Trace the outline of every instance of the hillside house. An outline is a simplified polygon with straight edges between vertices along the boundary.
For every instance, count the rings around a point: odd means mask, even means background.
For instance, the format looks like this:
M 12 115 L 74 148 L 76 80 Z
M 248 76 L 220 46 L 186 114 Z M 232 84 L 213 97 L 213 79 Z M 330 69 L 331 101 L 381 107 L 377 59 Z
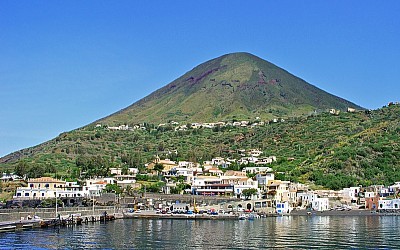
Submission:
M 128 125 L 122 125 L 118 126 L 108 126 L 107 129 L 109 130 L 113 130 L 126 131 L 130 129 Z
M 261 173 L 265 173 L 270 172 L 273 170 L 269 167 L 259 166 L 255 167 L 247 167 L 243 168 L 242 172 L 247 173 L 256 174 Z
M 258 173 L 255 177 L 257 181 L 259 186 L 264 190 L 265 190 L 267 189 L 267 185 L 269 181 L 273 181 L 275 176 L 274 177 L 274 173 L 266 173 L 264 174 Z
M 259 157 L 263 152 L 257 149 L 252 149 L 251 151 L 250 149 L 249 155 L 253 157 Z
M 221 166 L 225 163 L 225 159 L 221 157 L 215 157 L 217 158 L 213 158 L 211 161 L 211 163 L 212 165 Z
M 22 178 L 20 176 L 16 175 L 13 173 L 7 173 L 3 172 L 2 175 L 2 177 L 0 179 L 2 181 L 9 181 L 18 180 L 22 180 Z
M 223 175 L 223 171 L 217 168 L 213 167 L 211 168 L 206 169 L 208 170 L 204 170 L 204 174 L 208 174 L 214 176 L 221 176 Z
M 352 113 L 356 112 L 356 109 L 349 107 L 348 106 L 347 111 L 348 113 Z
M 147 168 L 151 170 L 153 170 L 155 165 L 158 164 L 164 165 L 163 166 L 163 173 L 167 173 L 173 168 L 178 167 L 178 164 L 174 161 L 169 160 L 171 159 L 167 159 L 161 160 L 158 156 L 153 163 L 148 164 Z
M 332 109 L 330 109 L 329 112 L 330 114 L 335 115 L 339 115 L 340 114 L 340 110 Z
M 193 162 L 183 161 L 179 161 L 178 163 L 178 167 L 183 168 L 193 168 L 197 167 L 198 164 L 197 164 Z
M 109 171 L 110 169 L 110 174 L 113 175 L 121 175 L 122 173 L 122 168 L 110 168 Z
M 247 177 L 246 173 L 241 171 L 227 170 L 224 175 L 225 176 L 232 176 L 243 177 Z

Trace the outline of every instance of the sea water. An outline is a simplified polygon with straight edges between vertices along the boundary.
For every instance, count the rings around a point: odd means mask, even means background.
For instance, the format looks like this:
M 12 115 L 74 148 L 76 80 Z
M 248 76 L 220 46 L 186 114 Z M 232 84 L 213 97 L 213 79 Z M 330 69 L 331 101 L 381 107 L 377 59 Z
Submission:
M 40 229 L 40 228 L 14 232 L 0 233 L 0 249 L 400 249 L 400 217 L 394 216 L 284 216 L 256 219 L 252 221 L 244 220 L 198 220 L 164 219 L 128 219 L 77 226 Z

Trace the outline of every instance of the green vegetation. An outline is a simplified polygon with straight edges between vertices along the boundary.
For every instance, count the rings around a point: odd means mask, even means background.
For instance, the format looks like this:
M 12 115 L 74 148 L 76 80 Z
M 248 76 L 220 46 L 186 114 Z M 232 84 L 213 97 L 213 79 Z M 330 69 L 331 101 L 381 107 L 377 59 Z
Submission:
M 245 197 L 245 199 L 248 199 L 252 197 L 252 195 L 256 195 L 258 191 L 258 190 L 254 188 L 249 188 L 251 189 L 246 189 L 242 191 L 242 193 Z
M 136 178 L 149 184 L 147 188 L 153 189 L 150 184 L 159 181 L 159 176 L 147 176 L 144 164 L 154 159 L 156 155 L 174 160 L 184 160 L 200 162 L 219 156 L 240 159 L 238 149 L 258 148 L 264 152 L 264 156 L 275 155 L 278 160 L 271 165 L 279 179 L 311 183 L 334 189 L 357 185 L 390 184 L 400 180 L 400 135 L 400 105 L 396 105 L 373 111 L 369 114 L 365 112 L 349 113 L 342 112 L 338 117 L 327 113 L 305 117 L 290 118 L 285 121 L 252 128 L 232 127 L 222 127 L 218 129 L 191 129 L 180 131 L 155 129 L 149 124 L 147 130 L 127 131 L 109 131 L 103 128 L 97 128 L 90 126 L 63 134 L 51 141 L 36 147 L 33 154 L 26 153 L 25 158 L 6 165 L 9 169 L 14 167 L 17 173 L 26 173 L 30 177 L 35 177 L 40 173 L 65 177 L 91 176 L 97 174 L 106 175 L 109 167 L 139 167 L 141 174 Z M 229 168 L 240 171 L 242 166 L 234 164 Z M 185 187 L 179 187 L 173 192 L 181 192 Z M 161 171 L 163 167 L 159 166 L 155 171 Z M 102 134 L 97 138 L 95 134 Z
M 107 184 L 105 188 L 104 192 L 109 193 L 116 193 L 114 194 L 119 195 L 123 193 L 123 189 L 119 186 L 116 184 Z

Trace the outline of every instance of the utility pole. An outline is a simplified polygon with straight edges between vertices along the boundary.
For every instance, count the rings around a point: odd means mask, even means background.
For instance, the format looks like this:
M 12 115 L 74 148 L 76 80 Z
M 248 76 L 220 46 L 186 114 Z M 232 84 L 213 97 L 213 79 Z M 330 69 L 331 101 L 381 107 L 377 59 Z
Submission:
M 94 217 L 95 209 L 95 204 L 94 193 L 92 196 L 92 214 Z
M 55 216 L 57 219 L 58 213 L 58 209 L 57 194 L 57 190 L 56 188 L 55 197 L 55 204 L 56 202 L 55 207 Z

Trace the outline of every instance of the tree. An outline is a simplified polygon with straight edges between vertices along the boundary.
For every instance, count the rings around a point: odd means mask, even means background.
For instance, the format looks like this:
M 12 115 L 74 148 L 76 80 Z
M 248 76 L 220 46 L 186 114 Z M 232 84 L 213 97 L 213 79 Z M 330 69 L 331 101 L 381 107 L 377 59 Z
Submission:
M 158 163 L 156 164 L 155 164 L 153 169 L 158 172 L 157 173 L 158 175 L 160 171 L 161 172 L 164 168 L 163 164 Z
M 27 173 L 28 167 L 28 166 L 25 161 L 19 161 L 17 165 L 16 165 L 14 169 L 14 173 L 19 176 L 22 177 Z
M 116 184 L 107 184 L 104 190 L 107 193 L 115 193 L 117 195 L 121 194 L 123 190 L 122 189 L 121 187 Z
M 125 192 L 127 196 L 134 196 L 134 192 L 132 191 L 134 191 L 131 185 L 129 185 L 125 188 L 124 192 Z
M 242 193 L 245 197 L 245 199 L 249 199 L 252 196 L 258 193 L 257 189 L 253 188 L 249 188 L 251 189 L 246 189 L 242 191 Z

